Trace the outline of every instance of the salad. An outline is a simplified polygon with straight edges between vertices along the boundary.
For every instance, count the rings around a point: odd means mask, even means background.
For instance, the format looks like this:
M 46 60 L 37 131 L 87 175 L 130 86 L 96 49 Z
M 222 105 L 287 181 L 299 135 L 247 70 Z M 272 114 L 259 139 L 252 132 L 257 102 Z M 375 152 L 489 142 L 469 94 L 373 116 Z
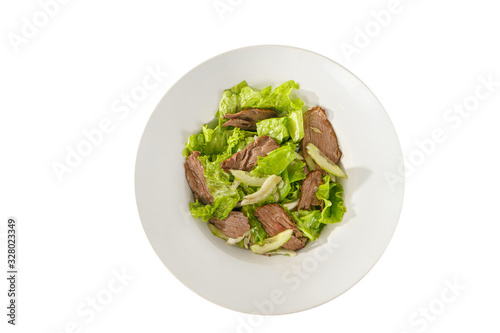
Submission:
M 189 204 L 192 215 L 205 221 L 213 234 L 225 240 L 227 244 L 249 249 L 254 253 L 269 255 L 281 254 L 292 256 L 309 242 L 315 241 L 320 235 L 325 225 L 340 222 L 346 210 L 342 197 L 343 188 L 335 179 L 348 177 L 338 165 L 342 155 L 335 132 L 323 109 L 319 107 L 308 108 L 300 98 L 292 98 L 291 91 L 300 87 L 292 79 L 273 89 L 269 86 L 261 90 L 250 87 L 244 81 L 224 91 L 216 116 L 216 123 L 211 126 L 207 124 L 203 125 L 200 132 L 189 137 L 184 150 L 186 177 L 194 197 L 194 202 Z

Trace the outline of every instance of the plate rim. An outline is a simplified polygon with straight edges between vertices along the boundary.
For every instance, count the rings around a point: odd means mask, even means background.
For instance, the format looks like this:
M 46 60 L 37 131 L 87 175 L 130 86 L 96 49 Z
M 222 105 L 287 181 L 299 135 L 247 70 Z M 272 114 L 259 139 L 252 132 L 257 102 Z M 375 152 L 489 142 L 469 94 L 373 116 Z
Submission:
M 291 311 L 267 314 L 263 313 L 251 312 L 225 306 L 205 297 L 192 288 L 187 284 L 166 264 L 153 244 L 149 236 L 142 218 L 138 200 L 137 185 L 138 179 L 137 175 L 138 163 L 138 158 L 142 147 L 142 143 L 147 129 L 152 121 L 153 116 L 165 99 L 177 85 L 181 81 L 207 63 L 232 53 L 250 49 L 271 48 L 285 49 L 303 52 L 320 57 L 326 61 L 334 64 L 354 77 L 373 97 L 381 108 L 384 113 L 396 140 L 398 150 L 398 154 L 404 168 L 404 159 L 400 141 L 395 127 L 386 109 L 377 96 L 360 78 L 344 66 L 336 61 L 324 55 L 311 50 L 299 47 L 281 44 L 257 44 L 231 49 L 215 55 L 206 59 L 182 74 L 176 81 L 172 83 L 152 110 L 148 120 L 143 129 L 136 152 L 134 168 L 134 193 L 137 210 L 142 228 L 151 247 L 160 261 L 176 279 L 191 291 L 209 302 L 222 308 L 251 315 L 276 316 L 297 313 L 310 310 L 325 304 L 342 295 L 361 281 L 375 266 L 386 251 L 393 238 L 400 221 L 403 208 L 406 185 L 406 180 L 404 176 L 402 178 L 401 188 L 400 203 L 397 210 L 396 218 L 396 222 L 391 232 L 388 240 L 380 254 L 364 274 L 357 279 L 347 288 L 335 296 L 323 301 L 310 306 L 304 307 Z

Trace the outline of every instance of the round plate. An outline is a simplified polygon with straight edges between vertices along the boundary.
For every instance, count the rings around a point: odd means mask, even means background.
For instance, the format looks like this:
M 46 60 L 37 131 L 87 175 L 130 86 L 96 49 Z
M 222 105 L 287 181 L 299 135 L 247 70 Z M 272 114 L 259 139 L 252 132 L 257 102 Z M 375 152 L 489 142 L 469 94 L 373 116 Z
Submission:
M 375 264 L 389 243 L 398 221 L 402 205 L 404 186 L 402 178 L 395 181 L 388 176 L 399 175 L 398 171 L 403 162 L 401 150 L 396 133 L 383 107 L 367 86 L 349 71 L 330 59 L 306 50 L 285 46 L 266 46 L 242 48 L 225 53 L 208 60 L 187 73 L 166 93 L 151 117 L 144 132 L 138 152 L 135 175 L 136 200 L 142 224 L 152 246 L 166 267 L 184 284 L 199 295 L 216 304 L 237 311 L 256 314 L 285 314 L 305 310 L 332 300 L 356 284 Z M 309 244 L 294 257 L 280 256 L 269 257 L 256 255 L 247 250 L 226 245 L 224 241 L 212 235 L 205 223 L 191 217 L 188 203 L 194 200 L 185 178 L 182 151 L 189 135 L 199 132 L 202 125 L 213 118 L 223 91 L 244 80 L 252 87 L 263 88 L 269 85 L 275 86 L 292 79 L 300 84 L 300 90 L 295 93 L 309 106 L 322 106 L 333 124 L 343 153 L 342 164 L 350 179 L 343 181 L 347 211 L 341 224 L 326 226 L 318 240 Z

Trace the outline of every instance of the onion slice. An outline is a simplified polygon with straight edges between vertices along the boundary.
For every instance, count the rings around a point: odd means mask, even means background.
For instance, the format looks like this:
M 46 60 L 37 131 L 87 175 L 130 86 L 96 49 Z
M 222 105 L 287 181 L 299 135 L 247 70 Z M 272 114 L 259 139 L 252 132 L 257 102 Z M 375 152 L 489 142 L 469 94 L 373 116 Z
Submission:
M 262 186 L 267 179 L 269 177 L 263 178 L 254 176 L 248 172 L 247 172 L 240 170 L 230 170 L 231 174 L 234 176 L 236 180 L 244 184 L 252 186 Z
M 257 203 L 267 198 L 268 196 L 273 194 L 276 190 L 276 185 L 283 179 L 279 176 L 271 175 L 266 180 L 260 189 L 256 192 L 249 195 L 245 196 L 241 202 L 242 207 L 243 206 L 252 204 Z
M 283 204 L 283 206 L 289 210 L 290 211 L 291 211 L 297 207 L 300 200 L 301 199 L 298 199 L 294 201 L 289 203 Z
M 244 238 L 250 234 L 250 230 L 248 230 L 241 236 L 235 239 L 231 238 L 228 238 L 226 244 L 229 245 L 233 245 L 238 243 L 244 239 Z

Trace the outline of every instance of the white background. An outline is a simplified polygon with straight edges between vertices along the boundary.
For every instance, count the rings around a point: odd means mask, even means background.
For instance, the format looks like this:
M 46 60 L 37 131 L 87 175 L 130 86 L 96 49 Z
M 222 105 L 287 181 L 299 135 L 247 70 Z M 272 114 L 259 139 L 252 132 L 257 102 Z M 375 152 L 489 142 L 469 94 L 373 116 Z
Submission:
M 3 1 L 0 7 L 0 139 L 1 151 L 0 214 L 1 268 L 5 271 L 5 234 L 7 217 L 13 215 L 19 220 L 19 267 L 18 327 L 6 325 L 7 280 L 0 282 L 1 331 L 17 332 L 306 332 L 491 332 L 499 330 L 499 261 L 498 162 L 500 87 L 500 54 L 498 10 L 492 0 L 458 1 L 401 0 L 395 8 L 387 1 L 307 1 L 221 0 L 227 11 L 217 13 L 213 0 L 180 1 L 74 0 L 61 5 L 48 22 L 16 47 L 11 41 L 34 16 L 44 25 L 40 4 L 35 0 Z M 325 305 L 295 315 L 255 318 L 216 306 L 193 293 L 169 273 L 154 253 L 142 229 L 136 209 L 133 181 L 135 158 L 142 131 L 158 100 L 178 78 L 205 59 L 232 49 L 255 44 L 282 44 L 302 47 L 322 54 L 346 66 L 370 87 L 388 111 L 398 133 L 408 169 L 404 206 L 399 225 L 390 245 L 374 269 L 352 289 Z M 85 138 L 82 131 L 95 129 L 103 119 L 111 119 L 114 127 L 88 155 L 59 181 L 52 167 L 53 162 L 64 163 L 68 146 L 74 149 Z M 113 104 L 143 81 L 149 67 L 170 73 L 124 118 L 113 112 Z M 497 82 L 488 96 L 474 105 L 476 88 L 481 85 L 480 77 Z M 451 121 L 447 109 L 469 102 L 473 110 Z M 394 11 L 381 27 L 372 14 L 390 8 Z M 428 144 L 433 131 L 439 128 L 445 132 L 445 142 Z M 98 295 L 107 303 L 93 311 L 87 303 Z M 124 271 L 131 279 L 121 284 L 113 276 Z M 342 51 L 348 44 L 357 49 L 353 55 Z M 427 156 L 415 142 L 426 141 Z M 371 36 L 364 40 L 359 32 L 366 28 Z M 459 284 L 458 290 L 449 290 L 449 284 Z

